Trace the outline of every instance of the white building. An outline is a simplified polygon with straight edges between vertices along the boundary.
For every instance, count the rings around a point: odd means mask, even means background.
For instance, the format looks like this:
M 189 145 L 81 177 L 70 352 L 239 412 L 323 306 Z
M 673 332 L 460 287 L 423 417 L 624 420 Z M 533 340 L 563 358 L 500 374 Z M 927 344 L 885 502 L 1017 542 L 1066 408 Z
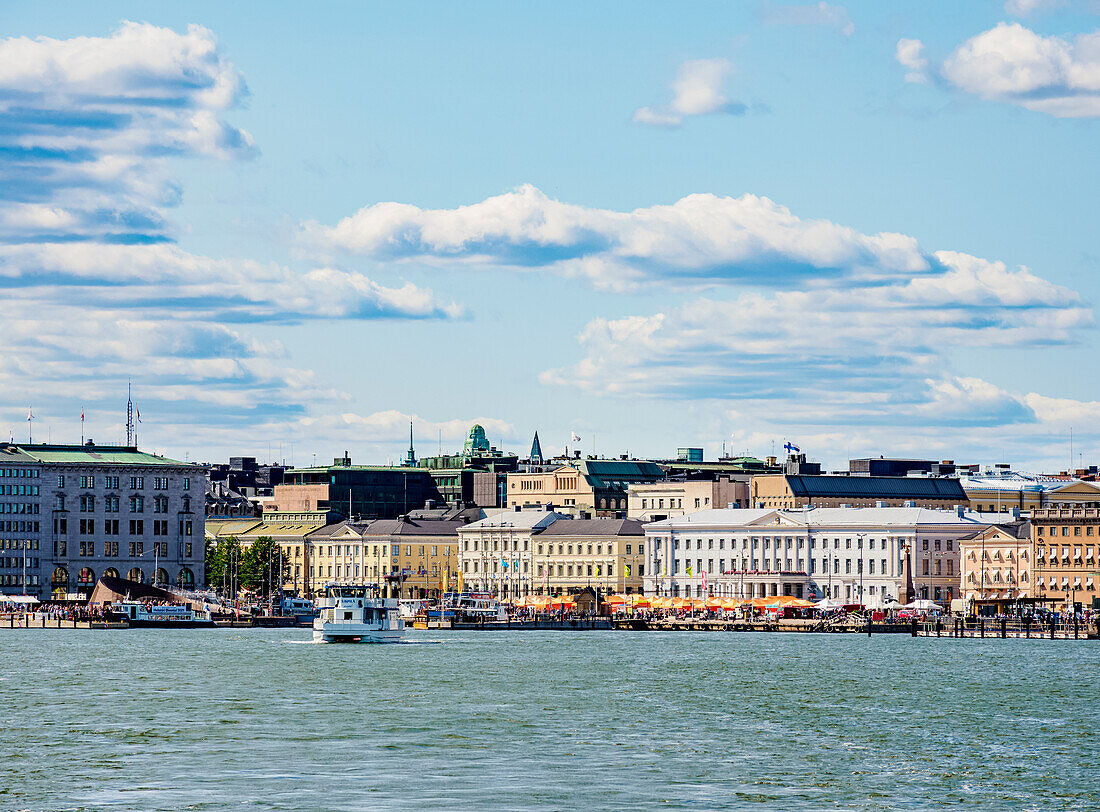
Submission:
M 908 553 L 916 596 L 943 603 L 959 596 L 960 577 L 958 540 L 998 519 L 963 509 L 943 510 L 909 507 L 841 508 L 706 510 L 646 525 L 646 595 L 681 596 L 721 595 L 743 598 L 786 595 L 813 599 L 831 597 L 852 603 L 869 603 L 877 597 L 893 596 L 904 601 L 906 588 L 905 558 Z
M 550 510 L 521 510 L 518 506 L 458 528 L 459 542 L 458 562 L 464 589 L 472 591 L 486 591 L 504 597 L 533 594 L 532 537 L 556 521 L 568 517 Z

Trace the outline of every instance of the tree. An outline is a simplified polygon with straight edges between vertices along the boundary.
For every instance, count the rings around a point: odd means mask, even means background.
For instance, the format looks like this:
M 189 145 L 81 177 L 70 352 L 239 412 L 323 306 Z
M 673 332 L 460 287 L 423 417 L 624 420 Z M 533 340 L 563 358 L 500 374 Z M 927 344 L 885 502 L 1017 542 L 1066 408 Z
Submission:
M 263 536 L 254 540 L 249 547 L 242 552 L 240 568 L 240 585 L 267 598 L 271 593 L 280 591 L 284 582 L 289 578 L 290 567 L 278 543 L 268 536 Z
M 239 573 L 242 562 L 242 553 L 240 543 L 236 537 L 207 540 L 205 547 L 206 588 L 214 589 L 225 595 L 234 594 L 240 582 Z

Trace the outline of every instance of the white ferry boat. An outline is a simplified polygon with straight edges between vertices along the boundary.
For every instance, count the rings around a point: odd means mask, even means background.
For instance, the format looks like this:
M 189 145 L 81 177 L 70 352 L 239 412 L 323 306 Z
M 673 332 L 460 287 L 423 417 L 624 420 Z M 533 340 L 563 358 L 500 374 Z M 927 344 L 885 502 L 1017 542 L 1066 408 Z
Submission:
M 490 595 L 474 593 L 461 595 L 457 600 L 454 609 L 454 619 L 462 622 L 495 622 L 508 620 L 508 615 L 506 609 Z
M 390 643 L 400 642 L 404 636 L 405 623 L 400 616 L 399 600 L 367 597 L 376 587 L 360 585 L 328 585 L 324 595 L 318 602 L 320 613 L 313 624 L 315 642 L 357 642 Z
M 165 605 L 145 604 L 139 601 L 120 601 L 112 604 L 109 611 L 111 615 L 123 619 L 130 627 L 189 628 L 199 626 L 213 626 L 215 622 L 208 616 L 198 616 L 187 604 L 173 604 Z

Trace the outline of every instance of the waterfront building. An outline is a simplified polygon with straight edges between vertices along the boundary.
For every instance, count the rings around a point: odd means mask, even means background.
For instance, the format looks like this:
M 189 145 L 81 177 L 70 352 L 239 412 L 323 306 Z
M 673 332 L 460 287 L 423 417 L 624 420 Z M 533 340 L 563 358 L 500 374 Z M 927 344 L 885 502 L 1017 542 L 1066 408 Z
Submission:
M 1085 608 L 1100 609 L 1100 507 L 1079 507 L 1070 508 L 1041 508 L 1032 510 L 1031 519 L 1035 585 L 1034 597 L 1063 611 L 1078 602 Z
M 779 474 L 754 476 L 751 485 L 751 501 L 754 508 L 849 507 L 873 507 L 881 504 L 885 506 L 945 509 L 968 505 L 968 499 L 958 479 L 942 477 L 895 477 Z
M 429 470 L 425 468 L 379 466 L 353 466 L 347 453 L 343 458 L 337 458 L 331 466 L 290 469 L 286 471 L 283 484 L 275 486 L 273 499 L 263 507 L 265 518 L 269 513 L 286 514 L 279 518 L 299 518 L 313 522 L 317 516 L 323 516 L 327 522 L 345 518 L 395 518 L 423 505 L 430 500 L 443 501 Z
M 783 595 L 814 599 L 829 597 L 848 603 L 869 603 L 878 598 L 894 597 L 906 603 L 910 576 L 916 596 L 945 604 L 959 595 L 959 556 L 957 540 L 987 525 L 991 519 L 970 511 L 880 506 L 871 508 L 729 509 L 704 510 L 646 525 L 645 593 L 667 596 L 721 595 L 743 598 Z
M 664 480 L 666 475 L 660 466 L 652 462 L 632 460 L 586 460 L 576 459 L 548 471 L 513 473 L 507 474 L 507 507 L 533 508 L 550 504 L 562 512 L 577 514 L 584 512 L 593 513 L 598 517 L 624 516 L 627 510 L 628 495 L 627 490 L 631 484 L 652 483 Z
M 641 593 L 645 566 L 643 525 L 636 520 L 606 518 L 602 519 L 570 519 L 553 522 L 535 536 L 533 592 L 537 595 L 575 594 L 586 588 L 593 588 L 600 596 L 612 593 Z
M 206 468 L 143 452 L 132 446 L 96 446 L 91 440 L 84 445 L 0 443 L 0 590 L 5 594 L 25 593 L 43 599 L 87 599 L 100 576 L 107 575 L 143 582 L 190 587 L 203 582 L 204 500 Z
M 743 476 L 747 478 L 755 475 L 784 472 L 785 466 L 779 463 L 776 457 L 770 456 L 763 460 L 749 456 L 728 456 L 722 455 L 715 461 L 702 461 L 685 459 L 665 460 L 656 461 L 671 477 L 682 475 L 708 474 L 713 476 L 728 475 L 738 478 Z
M 1011 600 L 1033 596 L 1033 575 L 1034 553 L 1032 547 L 1032 527 L 1028 522 L 1018 520 L 1009 523 L 990 525 L 958 540 L 961 583 L 961 597 L 977 600 Z
M 928 460 L 905 458 L 888 458 L 880 457 L 849 459 L 849 474 L 857 476 L 869 476 L 902 477 L 911 474 L 931 474 L 935 468 L 937 474 L 951 474 L 955 472 L 953 463 L 938 463 L 932 460 Z M 940 470 L 941 466 L 949 466 L 951 470 Z
M 1008 513 L 1015 509 L 1025 513 L 1039 508 L 1069 508 L 1080 505 L 1100 506 L 1100 484 L 1065 474 L 1037 474 L 1014 471 L 1007 465 L 999 464 L 960 477 L 960 483 L 970 502 L 976 509 L 988 512 Z
M 744 508 L 749 506 L 749 485 L 747 475 L 740 481 L 729 474 L 690 479 L 682 476 L 655 483 L 633 484 L 628 487 L 628 500 L 627 517 L 644 522 L 658 521 L 703 509 L 726 507 Z
M 504 597 L 534 594 L 533 564 L 532 557 L 534 536 L 560 519 L 566 518 L 565 514 L 546 509 L 522 510 L 517 507 L 458 528 L 459 543 L 458 562 L 464 588 L 468 591 L 488 591 Z

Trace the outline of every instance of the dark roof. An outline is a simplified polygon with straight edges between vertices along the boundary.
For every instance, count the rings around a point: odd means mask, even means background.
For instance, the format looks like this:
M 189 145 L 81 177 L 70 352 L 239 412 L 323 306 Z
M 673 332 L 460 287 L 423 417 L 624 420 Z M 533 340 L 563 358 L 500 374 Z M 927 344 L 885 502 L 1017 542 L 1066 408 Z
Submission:
M 1026 520 L 1012 522 L 991 524 L 990 526 L 995 527 L 1000 531 L 1011 537 L 1024 540 L 1030 540 L 1031 534 L 1031 523 Z M 969 540 L 977 538 L 985 533 L 989 529 L 989 525 L 965 536 L 960 537 L 957 541 Z
M 146 598 L 160 600 L 173 600 L 174 596 L 166 590 L 147 584 L 125 579 L 108 576 L 101 576 L 98 581 L 96 591 L 102 592 L 99 587 L 103 588 L 122 597 L 128 597 L 134 600 L 141 600 Z
M 542 531 L 541 535 L 559 535 L 604 536 L 619 535 L 640 536 L 644 535 L 642 523 L 637 520 L 606 518 L 596 519 L 562 519 L 555 522 Z
M 362 535 L 376 536 L 380 535 L 441 536 L 457 536 L 457 529 L 465 526 L 469 523 L 461 520 L 437 520 L 379 519 L 361 523 L 353 523 L 353 528 Z
M 958 479 L 952 478 L 912 477 L 869 477 L 814 475 L 788 475 L 786 478 L 793 495 L 797 497 L 815 498 L 899 499 L 908 500 L 929 499 L 956 500 L 960 503 L 967 503 L 968 499 Z
M 660 481 L 665 478 L 665 471 L 654 462 L 631 460 L 578 460 L 574 464 L 585 476 L 590 485 L 596 488 L 625 488 L 625 484 Z

